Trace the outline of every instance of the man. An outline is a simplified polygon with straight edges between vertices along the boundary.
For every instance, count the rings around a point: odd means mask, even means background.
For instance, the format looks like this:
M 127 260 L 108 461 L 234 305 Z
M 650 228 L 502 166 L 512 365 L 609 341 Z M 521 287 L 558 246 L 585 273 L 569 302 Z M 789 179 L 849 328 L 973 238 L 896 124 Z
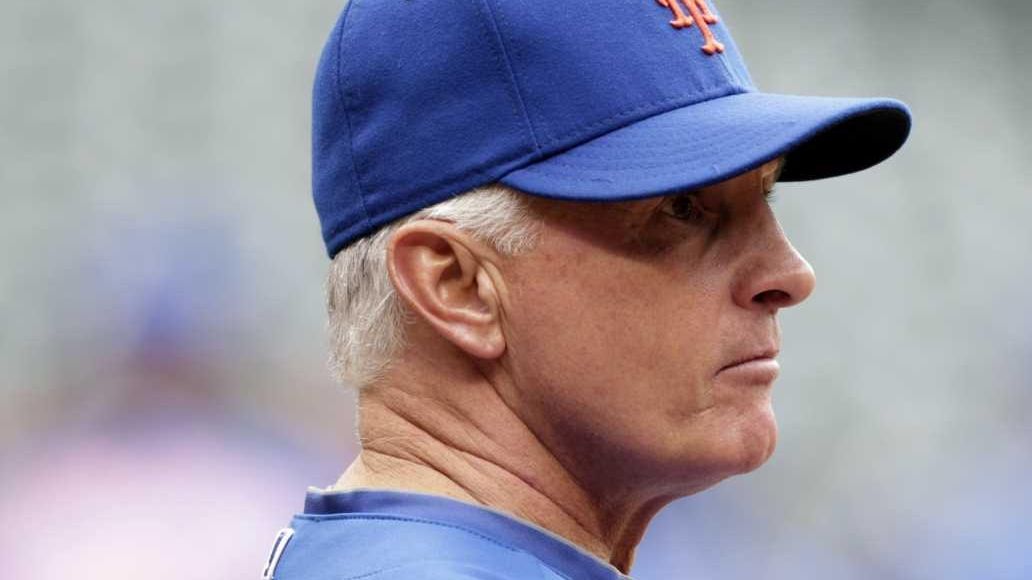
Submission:
M 814 273 L 783 234 L 766 200 L 776 181 L 825 178 L 867 168 L 891 156 L 905 141 L 911 123 L 905 106 L 896 101 L 793 97 L 758 93 L 725 26 L 713 8 L 698 0 L 608 0 L 590 3 L 497 0 L 416 2 L 351 0 L 329 40 L 317 75 L 314 104 L 314 190 L 331 265 L 328 289 L 334 368 L 341 381 L 358 387 L 361 453 L 333 488 L 309 492 L 305 510 L 277 539 L 265 573 L 267 578 L 624 579 L 650 519 L 668 503 L 760 466 L 771 455 L 777 434 L 770 399 L 780 341 L 776 313 L 805 299 L 814 288 Z

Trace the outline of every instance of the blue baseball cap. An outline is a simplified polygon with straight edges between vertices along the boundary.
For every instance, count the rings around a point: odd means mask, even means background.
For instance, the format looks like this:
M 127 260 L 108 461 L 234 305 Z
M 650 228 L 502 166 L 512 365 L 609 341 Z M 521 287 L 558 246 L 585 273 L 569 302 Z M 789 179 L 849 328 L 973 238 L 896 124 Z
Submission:
M 758 92 L 724 21 L 706 0 L 595 0 L 588 2 L 541 0 L 349 0 L 325 47 L 315 79 L 313 119 L 313 190 L 327 251 L 331 257 L 354 241 L 395 220 L 479 186 L 499 182 L 530 194 L 565 200 L 612 201 L 649 197 L 711 185 L 787 155 L 782 181 L 821 179 L 863 170 L 885 160 L 903 145 L 910 131 L 910 112 L 897 100 L 791 96 Z

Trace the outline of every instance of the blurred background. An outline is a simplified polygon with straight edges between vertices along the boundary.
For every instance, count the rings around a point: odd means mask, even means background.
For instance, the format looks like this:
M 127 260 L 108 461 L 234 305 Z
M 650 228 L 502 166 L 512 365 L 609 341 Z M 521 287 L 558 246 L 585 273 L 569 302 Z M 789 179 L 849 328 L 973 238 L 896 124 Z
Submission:
M 0 523 L 0 558 L 6 579 L 257 578 L 275 533 L 301 508 L 306 487 L 330 485 L 355 453 L 352 396 L 327 378 L 322 285 L 326 262 L 309 193 L 309 98 L 316 58 L 341 6 L 340 0 L 285 2 L 242 0 L 154 2 L 0 0 Z M 638 580 L 771 578 L 1032 579 L 1032 389 L 1032 229 L 1030 77 L 1032 6 L 1027 0 L 784 0 L 780 2 L 725 0 L 719 4 L 761 88 L 776 92 L 898 97 L 911 104 L 917 120 L 912 140 L 901 154 L 870 172 L 840 180 L 780 187 L 776 210 L 787 232 L 818 273 L 818 290 L 806 305 L 782 315 L 785 340 L 776 402 L 782 436 L 777 454 L 763 469 L 677 503 L 658 517 L 638 555 Z

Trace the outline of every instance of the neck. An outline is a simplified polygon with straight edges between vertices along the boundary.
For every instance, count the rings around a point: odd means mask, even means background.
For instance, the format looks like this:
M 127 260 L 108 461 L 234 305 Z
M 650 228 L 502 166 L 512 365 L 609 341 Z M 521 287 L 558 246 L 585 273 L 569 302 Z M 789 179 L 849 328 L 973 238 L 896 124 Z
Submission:
M 627 573 L 648 522 L 669 499 L 646 500 L 625 494 L 592 492 L 578 482 L 558 459 L 505 403 L 486 379 L 474 373 L 464 381 L 449 381 L 447 385 L 428 385 L 423 374 L 421 381 L 410 380 L 377 385 L 362 392 L 359 400 L 361 453 L 336 484 L 335 489 L 384 488 L 436 494 L 505 511 L 559 535 Z

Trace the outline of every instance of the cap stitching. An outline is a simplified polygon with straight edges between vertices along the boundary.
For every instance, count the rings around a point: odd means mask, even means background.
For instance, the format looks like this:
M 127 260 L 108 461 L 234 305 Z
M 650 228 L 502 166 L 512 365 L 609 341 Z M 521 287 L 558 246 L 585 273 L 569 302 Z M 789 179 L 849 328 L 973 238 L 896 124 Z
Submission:
M 347 128 L 348 151 L 350 160 L 350 164 L 354 179 L 366 227 L 371 223 L 370 216 L 367 208 L 364 190 L 355 160 L 355 156 L 353 136 L 354 135 L 343 84 L 343 76 L 342 72 L 344 30 L 349 21 L 348 17 L 353 7 L 357 4 L 359 0 L 350 0 L 341 18 L 341 23 L 337 39 L 336 70 L 338 95 Z
M 719 90 L 704 92 L 697 100 L 686 99 L 684 95 L 669 97 L 637 105 L 628 109 L 621 111 L 603 119 L 579 126 L 558 137 L 552 138 L 544 144 L 551 145 L 569 138 L 583 131 L 593 129 L 621 118 L 627 117 L 648 108 L 684 100 L 682 107 L 729 95 L 749 92 L 746 88 L 733 85 L 726 86 L 714 87 Z M 693 96 L 700 96 L 694 93 Z
M 729 62 L 730 58 L 727 50 L 721 50 L 717 56 L 729 80 L 737 84 L 744 86 L 752 85 L 741 77 L 731 66 Z M 724 31 L 725 48 L 732 48 L 739 56 L 738 60 L 743 60 L 734 42 L 728 26 L 722 15 L 715 14 L 719 19 Z M 712 9 L 716 12 L 716 6 Z
M 504 11 L 498 10 L 497 15 L 497 22 L 495 12 L 492 8 L 490 0 L 482 0 L 485 6 L 494 26 L 494 30 L 499 45 L 513 85 L 513 90 L 517 99 L 528 131 L 534 143 L 535 150 L 540 151 L 541 147 L 534 125 L 530 118 L 522 93 L 521 86 L 512 61 L 509 57 L 508 53 L 510 49 L 507 45 L 501 30 L 501 26 L 509 27 Z
M 487 25 L 481 18 L 477 18 L 477 22 L 480 26 L 482 35 L 493 56 L 498 72 L 505 78 L 505 68 L 504 55 L 500 55 L 498 50 L 500 43 L 491 42 L 490 36 L 491 32 Z M 513 113 L 518 120 L 521 116 L 520 104 L 522 106 L 522 100 L 515 86 L 511 83 L 507 83 L 507 90 Z M 476 7 L 480 2 L 479 0 L 472 0 L 475 12 L 480 12 Z M 521 123 L 517 123 L 524 132 L 528 131 L 526 125 Z M 532 140 L 536 141 L 531 134 Z
M 540 150 L 547 144 L 553 142 L 550 130 L 545 123 L 536 124 L 531 120 L 531 126 L 535 136 L 535 142 Z M 524 62 L 524 57 L 520 49 L 520 45 L 517 41 L 509 45 L 509 49 L 516 61 Z M 502 3 L 497 5 L 497 12 L 499 20 L 509 29 L 509 21 L 506 15 L 506 5 Z M 513 67 L 512 72 L 518 83 L 526 86 L 526 74 Z M 525 111 L 529 119 L 531 119 L 531 110 L 525 106 Z M 539 112 L 535 111 L 534 118 L 539 119 L 543 116 Z M 537 133 L 542 133 L 539 139 Z
M 724 51 L 718 55 L 718 59 L 726 72 L 729 79 L 733 82 L 741 86 L 745 86 L 750 87 L 755 85 L 751 79 L 747 78 L 748 74 L 747 70 L 743 71 L 746 73 L 744 77 L 732 66 L 728 55 L 728 51 Z M 729 47 L 738 53 L 738 49 L 729 33 L 726 40 Z M 739 55 L 738 59 L 744 68 L 744 59 Z M 727 29 L 725 24 L 725 31 Z
M 549 167 L 562 167 L 584 171 L 617 172 L 640 169 L 654 169 L 681 165 L 683 160 L 646 164 L 638 163 L 621 163 L 617 166 L 596 167 L 556 161 L 550 161 Z M 544 175 L 562 176 L 565 178 L 567 174 L 549 171 L 548 169 L 531 166 L 524 170 Z M 766 128 L 746 131 L 742 133 L 740 141 L 750 141 L 753 136 L 764 133 Z M 606 160 L 602 157 L 585 157 L 586 159 Z M 697 147 L 699 143 L 693 143 L 693 148 Z M 578 178 L 569 177 L 570 181 Z M 713 140 L 702 142 L 709 143 Z
M 591 142 L 591 148 L 624 150 L 629 144 L 636 149 L 650 149 L 661 148 L 665 151 L 673 153 L 695 149 L 725 139 L 725 135 L 715 135 L 711 134 L 691 141 L 683 140 L 677 144 L 652 142 L 646 143 L 637 143 L 626 141 L 618 144 L 614 143 L 599 143 Z M 569 159 L 575 159 L 605 161 L 613 161 L 613 158 L 600 155 L 595 155 L 577 150 L 570 150 Z M 738 137 L 746 137 L 750 138 L 757 134 L 761 134 L 767 131 L 769 126 L 755 128 L 747 128 L 737 133 Z M 785 128 L 795 125 L 794 121 L 787 119 L 775 122 L 779 128 Z M 651 155 L 642 159 L 655 157 Z M 613 169 L 607 166 L 606 170 Z M 528 170 L 534 168 L 529 166 Z M 604 139 L 604 136 L 598 139 Z

